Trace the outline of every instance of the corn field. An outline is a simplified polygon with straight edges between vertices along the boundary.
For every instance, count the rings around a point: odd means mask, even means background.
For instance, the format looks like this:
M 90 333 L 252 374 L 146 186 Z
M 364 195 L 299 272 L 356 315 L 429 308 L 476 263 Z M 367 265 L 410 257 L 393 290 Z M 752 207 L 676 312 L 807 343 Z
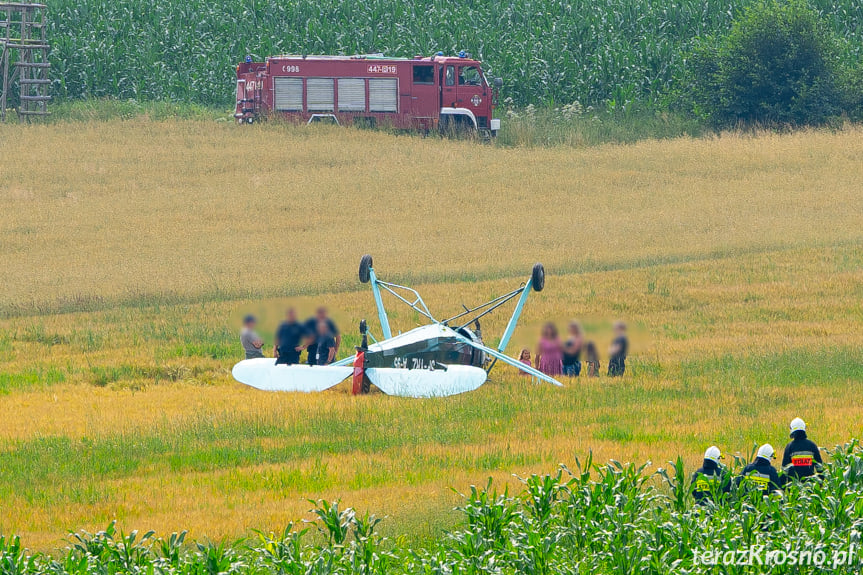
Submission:
M 687 51 L 696 37 L 726 30 L 734 16 L 753 0 L 510 0 L 424 1 L 370 0 L 355 3 L 338 0 L 243 0 L 239 2 L 116 0 L 57 0 L 50 3 L 50 32 L 55 97 L 62 99 L 88 97 L 183 101 L 222 106 L 231 103 L 234 66 L 248 54 L 257 59 L 280 53 L 384 53 L 394 56 L 428 55 L 440 51 L 452 54 L 464 49 L 485 62 L 492 75 L 504 77 L 505 94 L 517 105 L 579 102 L 613 108 L 632 105 L 662 106 L 685 68 Z M 863 4 L 855 0 L 809 0 L 847 41 L 846 56 L 856 58 L 861 54 L 860 28 L 863 23 Z
M 642 467 L 611 462 L 600 466 L 589 460 L 574 471 L 563 467 L 556 475 L 532 476 L 523 480 L 523 491 L 515 496 L 494 491 L 490 483 L 485 489 L 470 488 L 458 510 L 462 519 L 461 527 L 425 549 L 407 550 L 377 534 L 378 518 L 320 500 L 311 512 L 315 521 L 287 527 L 281 534 L 258 532 L 254 538 L 232 542 L 187 542 L 185 532 L 158 539 L 153 532 L 125 534 L 113 523 L 99 533 L 71 533 L 68 547 L 58 557 L 28 554 L 18 537 L 0 537 L 0 575 L 51 573 L 56 575 L 123 574 L 382 574 L 392 573 L 437 574 L 649 574 L 722 572 L 728 574 L 761 572 L 782 573 L 818 572 L 859 573 L 863 522 L 863 451 L 855 440 L 830 452 L 832 457 L 819 481 L 788 484 L 783 495 L 762 496 L 761 492 L 736 488 L 701 507 L 693 506 L 681 460 L 649 476 Z M 744 462 L 736 461 L 736 472 Z

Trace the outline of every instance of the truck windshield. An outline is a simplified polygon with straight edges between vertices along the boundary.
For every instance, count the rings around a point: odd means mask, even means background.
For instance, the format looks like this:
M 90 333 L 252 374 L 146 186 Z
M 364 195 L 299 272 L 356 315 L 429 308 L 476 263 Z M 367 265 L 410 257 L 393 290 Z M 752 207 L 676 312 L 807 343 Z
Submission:
M 478 68 L 474 66 L 461 66 L 459 74 L 459 85 L 465 85 L 478 86 L 482 84 L 482 75 Z

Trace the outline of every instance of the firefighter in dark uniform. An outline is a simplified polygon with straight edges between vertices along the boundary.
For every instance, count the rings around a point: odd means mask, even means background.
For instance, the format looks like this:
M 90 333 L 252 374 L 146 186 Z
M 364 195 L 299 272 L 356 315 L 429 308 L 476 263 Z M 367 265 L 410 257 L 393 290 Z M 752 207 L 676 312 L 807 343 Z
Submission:
M 744 468 L 741 474 L 736 480 L 737 486 L 746 487 L 759 491 L 766 495 L 776 491 L 780 491 L 782 484 L 777 471 L 772 465 L 771 460 L 775 459 L 775 449 L 769 444 L 765 444 L 758 448 L 756 459 Z
M 819 447 L 812 441 L 807 438 L 805 422 L 800 418 L 796 418 L 790 422 L 790 436 L 793 440 L 786 446 L 782 462 L 782 467 L 788 479 L 793 478 L 802 479 L 814 476 L 823 464 Z
M 731 481 L 726 469 L 720 463 L 722 456 L 718 447 L 712 446 L 706 450 L 702 467 L 693 474 L 691 486 L 693 496 L 697 504 L 703 504 L 712 499 L 715 493 L 729 493 Z

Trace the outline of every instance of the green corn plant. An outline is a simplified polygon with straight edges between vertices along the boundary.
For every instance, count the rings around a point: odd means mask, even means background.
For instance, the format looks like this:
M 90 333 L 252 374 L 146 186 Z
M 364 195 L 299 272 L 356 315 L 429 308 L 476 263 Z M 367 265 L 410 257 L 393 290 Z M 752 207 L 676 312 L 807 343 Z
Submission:
M 671 500 L 673 509 L 678 512 L 682 512 L 688 507 L 690 498 L 690 491 L 688 484 L 683 462 L 682 457 L 678 456 L 676 462 L 668 462 L 673 472 L 673 477 L 669 475 L 665 468 L 659 468 L 656 473 L 661 478 L 671 491 Z
M 179 533 L 173 533 L 166 539 L 159 538 L 156 543 L 159 553 L 159 561 L 162 565 L 172 569 L 177 569 L 179 566 L 183 557 L 183 547 L 187 533 L 187 531 L 183 531 Z
M 24 550 L 21 545 L 19 536 L 14 536 L 8 537 L 0 536 L 0 575 L 22 575 L 31 571 L 31 562 L 34 560 L 27 557 Z
M 151 560 L 151 545 L 155 531 L 148 531 L 139 537 L 137 531 L 133 531 L 126 535 L 121 531 L 118 538 L 109 540 L 105 550 L 105 557 L 108 562 L 116 564 L 119 571 L 133 573 L 150 564 Z
M 58 0 L 50 4 L 49 38 L 53 45 L 51 60 L 56 98 L 111 97 L 120 99 L 182 101 L 221 106 L 231 104 L 233 68 L 247 53 L 258 59 L 277 53 L 363 53 L 382 51 L 395 56 L 429 55 L 439 50 L 453 54 L 464 48 L 483 60 L 493 75 L 505 78 L 504 90 L 520 107 L 529 104 L 551 108 L 576 100 L 586 105 L 604 105 L 624 114 L 636 106 L 659 106 L 675 100 L 675 88 L 686 73 L 688 51 L 697 37 L 726 32 L 734 18 L 751 0 L 681 0 L 672 4 L 655 0 L 578 0 L 537 4 L 528 0 L 451 3 L 385 0 L 356 3 L 304 0 L 286 3 L 272 0 L 241 4 L 220 0 L 170 0 L 156 4 L 142 0 Z M 846 42 L 842 52 L 848 60 L 860 59 L 860 30 L 863 12 L 857 0 L 813 0 L 826 22 Z
M 541 526 L 545 526 L 550 519 L 555 507 L 559 502 L 560 491 L 565 487 L 562 483 L 563 472 L 561 468 L 555 476 L 549 475 L 542 476 L 534 475 L 521 482 L 526 485 L 525 501 L 531 517 Z
M 293 523 L 289 523 L 281 535 L 272 534 L 267 535 L 262 532 L 257 531 L 259 545 L 252 548 L 253 552 L 259 556 L 262 564 L 268 571 L 282 575 L 298 575 L 305 573 L 306 567 L 303 554 L 304 550 L 304 538 L 310 529 L 295 530 Z
M 352 573 L 366 575 L 386 573 L 395 556 L 382 548 L 384 541 L 375 531 L 381 519 L 367 513 L 362 516 L 355 517 L 353 528 L 353 539 L 345 554 Z
M 516 500 L 509 496 L 508 488 L 500 495 L 492 486 L 491 477 L 484 489 L 479 489 L 475 486 L 471 486 L 470 493 L 466 495 L 460 494 L 465 500 L 464 506 L 457 508 L 466 518 L 468 530 L 478 536 L 488 549 L 504 549 L 507 543 L 509 531 L 519 513 L 518 506 Z
M 225 575 L 241 571 L 245 566 L 243 558 L 239 553 L 238 547 L 241 541 L 237 541 L 232 545 L 227 540 L 223 540 L 217 543 L 213 542 L 199 543 L 195 543 L 198 550 L 198 569 L 207 575 Z
M 310 511 L 316 516 L 317 520 L 314 524 L 320 533 L 326 538 L 327 542 L 330 547 L 340 547 L 344 545 L 347 539 L 350 529 L 355 523 L 355 512 L 351 507 L 340 511 L 339 506 L 340 502 L 336 501 L 331 503 L 324 500 L 316 501 L 310 500 L 316 507 Z
M 116 531 L 116 521 L 112 521 L 105 530 L 92 534 L 83 530 L 77 533 L 71 533 L 71 541 L 73 550 L 85 556 L 99 558 L 106 554 L 110 549 L 113 542 Z

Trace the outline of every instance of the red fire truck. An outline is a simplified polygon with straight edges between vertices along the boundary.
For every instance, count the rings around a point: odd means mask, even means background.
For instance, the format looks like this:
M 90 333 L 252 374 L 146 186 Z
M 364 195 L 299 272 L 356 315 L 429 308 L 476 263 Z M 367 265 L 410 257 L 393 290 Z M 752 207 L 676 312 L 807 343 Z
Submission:
M 272 114 L 278 114 L 306 122 L 329 121 L 342 125 L 388 126 L 399 129 L 472 131 L 485 136 L 494 136 L 500 128 L 500 120 L 492 117 L 501 80 L 497 79 L 490 85 L 479 62 L 462 53 L 454 58 L 439 54 L 432 57 L 388 58 L 378 55 L 340 56 L 279 56 L 267 58 L 265 62 L 254 62 L 249 59 L 237 66 L 236 108 L 235 117 L 239 123 L 250 123 Z

